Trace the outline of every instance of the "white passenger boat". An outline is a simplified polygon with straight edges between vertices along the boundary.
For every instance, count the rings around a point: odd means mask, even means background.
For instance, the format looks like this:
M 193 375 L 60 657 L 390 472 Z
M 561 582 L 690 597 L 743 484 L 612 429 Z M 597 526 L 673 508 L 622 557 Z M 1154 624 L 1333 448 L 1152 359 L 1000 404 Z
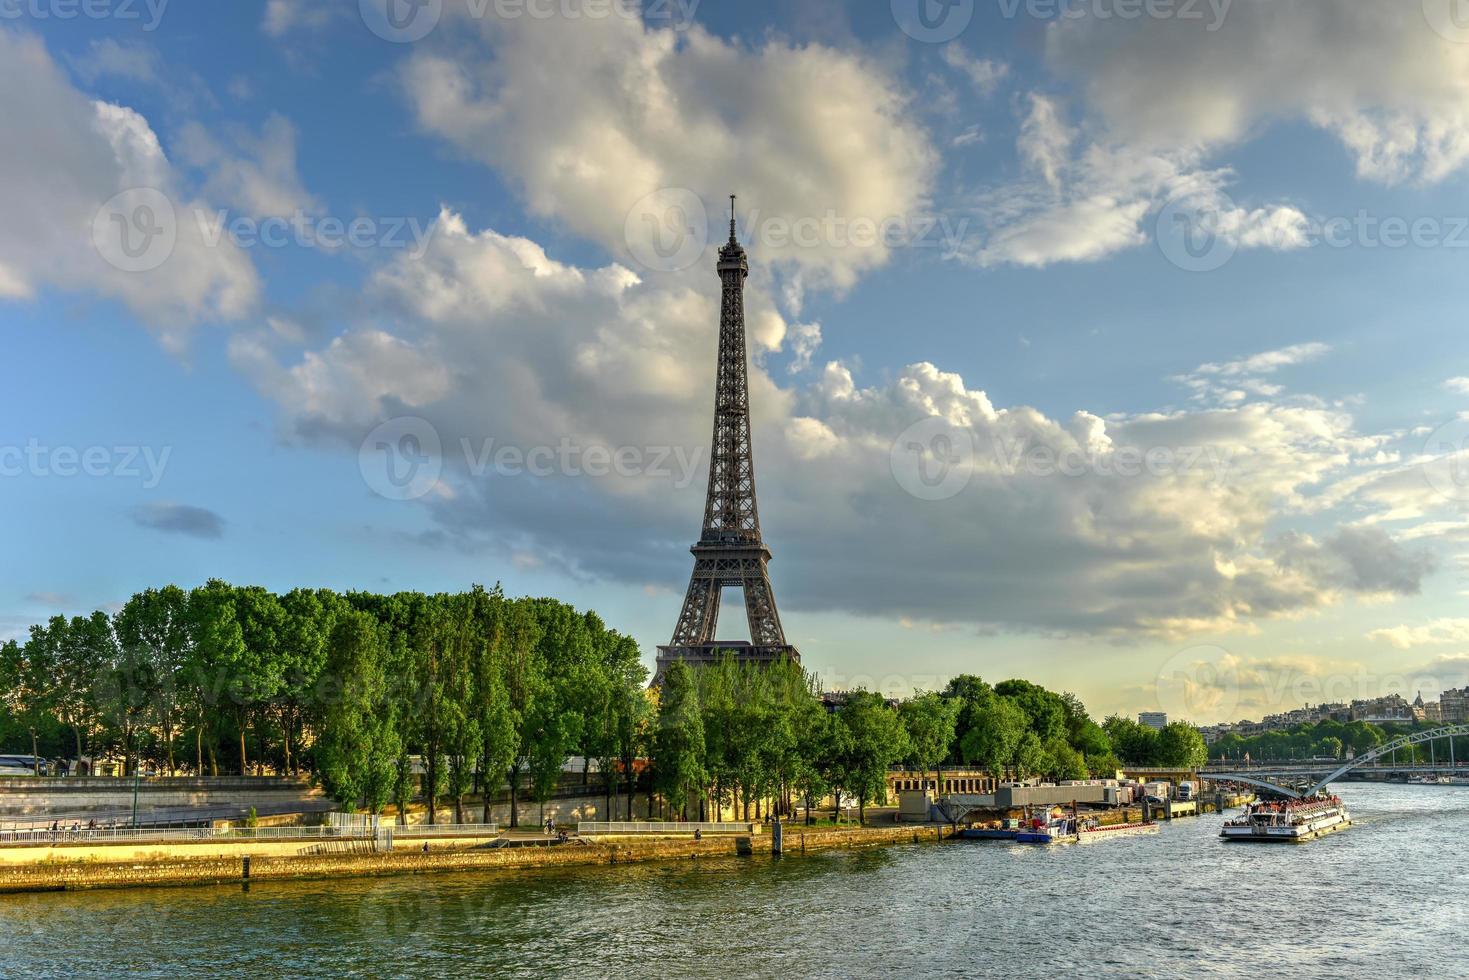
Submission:
M 1306 799 L 1254 803 L 1246 806 L 1240 816 L 1225 823 L 1220 836 L 1227 841 L 1280 842 L 1302 842 L 1312 840 L 1351 825 L 1350 815 L 1339 797 L 1331 794 Z

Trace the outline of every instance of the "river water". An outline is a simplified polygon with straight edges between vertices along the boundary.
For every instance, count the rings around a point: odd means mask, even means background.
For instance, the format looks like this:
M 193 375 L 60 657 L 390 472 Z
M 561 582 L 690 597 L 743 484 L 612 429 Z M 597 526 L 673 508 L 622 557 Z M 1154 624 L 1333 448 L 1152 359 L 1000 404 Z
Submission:
M 0 975 L 34 977 L 325 976 L 730 977 L 883 976 L 1228 976 L 1313 977 L 1418 975 L 1425 978 L 1469 975 L 1464 948 L 1469 913 L 1469 788 L 1347 785 L 1342 791 L 1356 826 L 1303 846 L 1227 844 L 1218 841 L 1219 815 L 1176 821 L 1154 836 L 1051 848 L 969 842 L 790 857 L 483 874 L 460 874 L 225 887 L 0 896 Z

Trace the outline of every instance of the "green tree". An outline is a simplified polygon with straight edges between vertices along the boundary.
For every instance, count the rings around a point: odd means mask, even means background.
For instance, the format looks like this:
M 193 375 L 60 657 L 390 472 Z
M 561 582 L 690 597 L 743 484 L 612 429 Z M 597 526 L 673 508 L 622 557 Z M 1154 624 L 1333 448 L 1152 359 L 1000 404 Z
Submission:
M 1012 766 L 1016 774 L 1023 778 L 1040 773 L 1047 767 L 1049 760 L 1045 745 L 1034 731 L 1028 729 L 1022 735 L 1016 747 Z
M 1169 724 L 1158 734 L 1157 743 L 1158 763 L 1166 767 L 1192 770 L 1200 767 L 1207 761 L 1208 755 L 1206 746 L 1202 736 L 1198 729 L 1184 722 L 1174 722 Z
M 49 713 L 72 732 L 77 760 L 84 756 L 84 739 L 95 723 L 95 708 L 91 696 L 91 684 L 94 674 L 92 652 L 77 634 L 84 629 L 86 621 L 79 617 L 71 621 L 56 615 L 45 625 L 32 626 L 24 654 L 25 675 L 23 683 L 32 694 L 31 705 L 33 711 Z
M 962 738 L 977 725 L 976 715 L 987 707 L 995 696 L 993 687 L 975 675 L 961 674 L 951 679 L 944 689 L 943 696 L 957 703 L 956 737 L 951 747 L 950 757 L 953 761 L 962 763 L 967 761 L 962 746 Z
M 906 763 L 919 769 L 925 781 L 930 769 L 939 769 L 950 753 L 956 734 L 956 728 L 961 707 L 961 702 L 935 693 L 922 693 L 903 702 L 899 709 L 910 747 Z M 938 783 L 942 785 L 941 770 Z
M 964 762 L 980 765 L 998 779 L 1003 777 L 1007 768 L 1013 764 L 1020 741 L 1028 730 L 1028 719 L 1023 710 L 1007 698 L 994 697 L 984 706 L 971 714 L 971 726 L 961 738 L 961 756 Z
M 164 743 L 166 766 L 171 776 L 177 771 L 174 743 L 180 729 L 188 689 L 184 673 L 192 652 L 193 631 L 188 593 L 174 584 L 136 594 L 124 605 L 115 618 L 114 627 L 123 650 L 140 650 L 151 675 L 151 719 L 160 731 Z
M 507 683 L 510 635 L 514 627 L 510 607 L 498 585 L 489 592 L 475 585 L 469 600 L 476 638 L 473 663 L 474 678 L 473 705 L 481 740 L 479 760 L 483 797 L 482 821 L 489 824 L 492 819 L 492 799 L 503 775 L 513 763 L 517 745 L 516 720 Z
M 677 661 L 669 666 L 662 680 L 653 762 L 654 783 L 674 813 L 685 815 L 690 792 L 704 783 L 705 733 L 693 671 L 683 661 Z
M 284 684 L 284 663 L 280 654 L 281 637 L 285 627 L 285 612 L 278 597 L 259 586 L 233 588 L 233 609 L 241 640 L 239 646 L 227 645 L 219 650 L 215 666 L 221 670 L 239 744 L 241 776 L 248 774 L 250 762 L 247 749 L 247 735 L 251 724 L 261 716 Z
M 1132 719 L 1117 714 L 1106 719 L 1102 726 L 1116 753 L 1127 766 L 1153 766 L 1159 764 L 1158 733 L 1152 729 L 1141 725 Z
M 889 768 L 909 752 L 908 738 L 897 712 L 878 694 L 860 690 L 853 693 L 838 713 L 839 722 L 846 730 L 845 758 L 843 766 L 845 787 L 857 794 L 860 824 L 865 825 L 865 807 L 868 801 L 884 802 L 886 797 L 887 775 Z
M 223 729 L 223 715 L 230 703 L 229 691 L 231 666 L 246 659 L 244 635 L 236 614 L 236 598 L 231 587 L 219 580 L 211 580 L 190 593 L 188 606 L 190 639 L 189 652 L 184 664 L 181 687 L 195 731 L 196 771 L 202 775 L 204 770 L 204 755 L 207 748 L 211 774 L 217 776 L 219 771 L 216 742 Z
M 1072 747 L 1071 743 L 1062 738 L 1055 738 L 1046 744 L 1045 774 L 1055 781 L 1087 778 L 1086 756 Z
M 1025 712 L 1031 729 L 1043 743 L 1066 736 L 1067 708 L 1060 696 L 1029 681 L 1014 679 L 995 685 L 995 695 L 1010 699 Z
M 328 641 L 323 680 L 318 689 L 320 696 L 320 730 L 314 749 L 317 776 L 327 793 L 349 809 L 360 804 L 379 814 L 392 795 L 398 762 L 403 746 L 395 713 L 391 710 L 387 670 L 389 658 L 385 630 L 369 613 L 348 609 L 336 618 Z
M 328 590 L 293 589 L 280 598 L 283 615 L 277 650 L 280 673 L 280 682 L 273 706 L 275 720 L 280 730 L 285 770 L 294 775 L 299 772 L 300 746 L 314 691 L 325 667 L 329 641 L 342 605 L 340 599 Z

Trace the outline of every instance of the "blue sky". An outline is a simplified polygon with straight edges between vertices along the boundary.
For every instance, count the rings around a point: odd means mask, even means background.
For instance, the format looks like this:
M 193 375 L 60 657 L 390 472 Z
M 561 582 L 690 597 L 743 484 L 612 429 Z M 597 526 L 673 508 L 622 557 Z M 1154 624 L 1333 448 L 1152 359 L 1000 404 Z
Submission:
M 830 683 L 907 690 L 965 671 L 1073 688 L 1097 711 L 1163 709 L 1208 722 L 1319 700 L 1466 684 L 1465 500 L 1456 464 L 1469 397 L 1458 288 L 1469 244 L 1469 43 L 1432 3 L 1219 2 L 1126 18 L 1112 1 L 926 4 L 936 41 L 912 36 L 914 3 L 697 3 L 605 16 L 594 2 L 428 4 L 434 29 L 410 43 L 375 35 L 385 0 L 303 0 L 159 6 L 101 4 L 71 19 L 64 0 L 0 3 L 0 91 L 13 136 L 0 161 L 0 333 L 10 368 L 0 401 L 0 482 L 11 560 L 0 566 L 0 636 L 55 613 L 107 608 L 144 586 L 221 577 L 278 587 L 460 589 L 479 581 L 590 605 L 652 650 L 672 630 L 697 533 L 704 479 L 698 454 L 707 441 L 718 297 L 711 256 L 733 191 L 754 268 L 749 288 L 757 476 L 786 632 Z M 422 420 L 442 445 L 429 480 L 406 499 L 385 498 L 376 440 L 407 420 Z M 600 475 L 560 462 L 538 475 L 477 453 L 562 446 L 628 454 L 629 471 Z M 167 250 L 132 268 L 116 237 L 144 203 L 168 220 Z M 357 222 L 361 247 L 323 248 L 283 222 L 329 237 Z M 936 495 L 917 475 L 920 464 L 958 466 L 956 481 Z M 1136 475 L 1116 471 L 1121 450 L 1163 454 Z M 895 230 L 887 244 L 852 233 L 863 222 Z M 1214 251 L 1190 260 L 1180 228 Z M 285 233 L 279 247 L 252 239 L 262 225 Z

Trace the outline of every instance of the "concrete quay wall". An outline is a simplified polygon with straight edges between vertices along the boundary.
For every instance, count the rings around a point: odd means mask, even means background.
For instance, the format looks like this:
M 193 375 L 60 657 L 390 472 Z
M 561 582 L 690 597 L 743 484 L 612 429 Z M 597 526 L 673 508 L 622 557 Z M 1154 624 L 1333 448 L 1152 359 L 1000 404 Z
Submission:
M 0 846 L 0 877 L 16 868 L 35 865 L 114 864 L 133 862 L 169 862 L 219 859 L 238 862 L 246 856 L 254 858 L 289 858 L 328 854 L 372 852 L 372 841 L 358 839 L 299 839 L 295 840 L 215 840 L 119 843 L 58 842 L 54 844 Z M 489 834 L 485 836 L 399 840 L 396 846 L 400 849 L 421 849 L 426 842 L 431 850 L 459 850 L 486 845 L 499 835 Z
M 374 876 L 438 872 L 464 872 L 633 863 L 737 856 L 743 842 L 754 856 L 771 854 L 770 834 L 750 838 L 713 838 L 702 840 L 617 841 L 552 847 L 484 848 L 465 849 L 442 846 L 423 853 L 420 842 L 410 842 L 389 853 L 250 853 L 250 881 Z M 243 882 L 244 855 L 201 855 L 180 845 L 154 846 L 146 856 L 56 856 L 44 862 L 0 865 L 0 893 Z M 785 855 L 794 856 L 826 850 L 938 841 L 942 831 L 933 827 L 897 827 L 809 831 L 792 825 L 785 834 Z

